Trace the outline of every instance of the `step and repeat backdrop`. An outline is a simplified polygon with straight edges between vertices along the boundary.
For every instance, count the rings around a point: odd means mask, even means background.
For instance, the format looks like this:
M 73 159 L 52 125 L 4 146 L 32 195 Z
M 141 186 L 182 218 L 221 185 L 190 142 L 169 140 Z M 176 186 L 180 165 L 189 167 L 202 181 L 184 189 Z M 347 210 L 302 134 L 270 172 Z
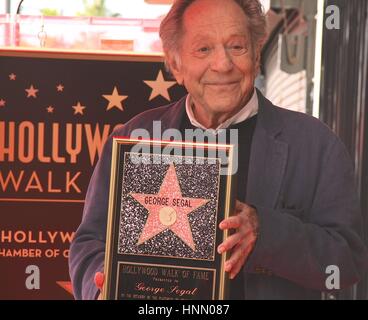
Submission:
M 139 113 L 177 100 L 185 94 L 184 88 L 178 85 L 166 72 L 160 56 L 126 56 L 70 53 L 51 53 L 8 51 L 0 51 L 0 276 L 1 282 L 0 299 L 73 299 L 68 267 L 69 246 L 82 217 L 85 196 L 89 181 L 105 141 L 114 128 L 125 123 Z

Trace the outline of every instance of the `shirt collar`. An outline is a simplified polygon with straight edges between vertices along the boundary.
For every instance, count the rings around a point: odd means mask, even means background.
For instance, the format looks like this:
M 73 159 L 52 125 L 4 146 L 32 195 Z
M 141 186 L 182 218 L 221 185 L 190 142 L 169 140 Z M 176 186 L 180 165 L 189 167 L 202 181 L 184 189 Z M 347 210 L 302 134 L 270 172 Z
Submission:
M 258 113 L 259 104 L 258 103 L 258 98 L 255 88 L 253 94 L 253 95 L 247 104 L 237 113 L 219 125 L 215 130 L 216 132 L 219 130 L 228 128 L 231 125 L 239 123 L 244 121 L 247 119 L 252 117 Z M 206 130 L 208 129 L 196 120 L 193 112 L 192 105 L 192 99 L 189 93 L 186 99 L 186 112 L 191 123 L 194 126 L 201 129 Z

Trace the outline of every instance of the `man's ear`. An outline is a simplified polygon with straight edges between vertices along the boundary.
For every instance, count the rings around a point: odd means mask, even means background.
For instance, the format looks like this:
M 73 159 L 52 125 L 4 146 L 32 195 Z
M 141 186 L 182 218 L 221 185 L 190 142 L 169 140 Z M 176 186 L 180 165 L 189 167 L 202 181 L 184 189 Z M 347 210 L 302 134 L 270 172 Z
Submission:
M 183 85 L 184 84 L 184 80 L 183 76 L 182 71 L 180 60 L 179 58 L 173 55 L 169 55 L 168 57 L 167 55 L 167 62 L 170 70 L 179 85 Z

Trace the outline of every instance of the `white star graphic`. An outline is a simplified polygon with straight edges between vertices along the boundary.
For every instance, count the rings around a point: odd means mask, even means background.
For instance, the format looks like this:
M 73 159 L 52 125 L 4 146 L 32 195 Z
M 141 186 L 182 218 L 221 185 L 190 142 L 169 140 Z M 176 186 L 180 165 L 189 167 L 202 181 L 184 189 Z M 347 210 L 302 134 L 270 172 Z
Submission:
M 152 88 L 152 91 L 149 100 L 150 101 L 156 97 L 160 95 L 164 97 L 166 100 L 171 101 L 171 99 L 167 90 L 176 84 L 176 81 L 165 81 L 161 70 L 160 70 L 157 76 L 156 80 L 152 81 L 145 80 L 144 83 L 148 85 L 148 86 Z
M 9 76 L 9 80 L 13 81 L 16 80 L 16 75 L 13 73 L 12 72 Z
M 65 87 L 61 84 L 57 85 L 59 86 L 56 86 L 58 92 L 63 92 L 64 88 Z
M 39 90 L 33 87 L 35 86 L 31 85 L 29 89 L 25 89 L 25 90 L 27 93 L 27 98 L 32 97 L 37 98 L 37 95 L 36 95 Z
M 4 107 L 6 103 L 7 102 L 3 99 L 0 99 L 0 107 Z
M 111 95 L 102 95 L 105 99 L 109 101 L 109 103 L 106 110 L 107 111 L 115 107 L 122 111 L 124 111 L 124 109 L 121 102 L 128 98 L 128 96 L 120 95 L 119 94 L 116 86 L 115 85 L 113 91 Z
M 78 101 L 76 106 L 72 106 L 73 109 L 74 107 L 75 112 L 74 110 L 74 115 L 79 114 L 84 115 L 84 109 L 87 107 L 80 105 L 82 104 Z

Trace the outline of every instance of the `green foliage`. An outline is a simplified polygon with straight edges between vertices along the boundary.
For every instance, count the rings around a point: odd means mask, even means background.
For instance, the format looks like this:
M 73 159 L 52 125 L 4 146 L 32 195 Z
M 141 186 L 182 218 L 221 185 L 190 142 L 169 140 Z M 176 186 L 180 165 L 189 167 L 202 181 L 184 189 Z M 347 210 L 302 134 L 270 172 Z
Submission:
M 62 14 L 56 9 L 48 8 L 44 8 L 40 10 L 41 14 L 45 16 L 58 16 Z
M 94 0 L 92 4 L 88 4 L 88 0 L 83 0 L 84 7 L 84 11 L 82 12 L 78 12 L 77 15 L 80 16 L 85 16 L 106 17 L 117 17 L 121 15 L 117 13 L 110 13 L 106 6 L 105 0 Z

